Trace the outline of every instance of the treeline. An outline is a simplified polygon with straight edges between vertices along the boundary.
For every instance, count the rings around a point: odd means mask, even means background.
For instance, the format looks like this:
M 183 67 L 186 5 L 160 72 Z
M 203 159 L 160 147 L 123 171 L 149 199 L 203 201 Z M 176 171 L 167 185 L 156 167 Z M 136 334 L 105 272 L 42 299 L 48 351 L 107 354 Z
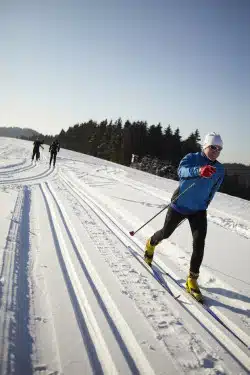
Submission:
M 99 123 L 91 120 L 85 123 L 77 124 L 71 127 L 66 131 L 62 130 L 56 137 L 47 136 L 41 134 L 40 137 L 48 144 L 55 138 L 58 138 L 62 147 L 101 158 L 111 161 L 129 166 L 131 162 L 131 158 L 132 154 L 136 154 L 140 159 L 146 156 L 155 157 L 161 160 L 169 161 L 172 165 L 177 166 L 180 160 L 186 153 L 200 150 L 200 137 L 198 129 L 182 142 L 179 127 L 174 132 L 170 126 L 163 130 L 161 124 L 148 126 L 146 122 L 139 121 L 135 122 L 126 121 L 123 125 L 121 119 L 114 122 L 105 120 Z
M 226 172 L 223 184 L 222 185 L 220 191 L 225 193 L 245 199 L 250 200 L 250 167 L 243 164 L 231 163 L 224 163 L 225 170 Z
M 93 120 L 72 126 L 66 131 L 63 130 L 55 137 L 40 135 L 48 145 L 55 138 L 59 139 L 62 148 L 68 149 L 87 154 L 121 164 L 134 167 L 166 178 L 177 179 L 177 168 L 180 161 L 187 153 L 201 151 L 200 136 L 198 129 L 193 132 L 183 141 L 178 128 L 173 130 L 170 125 L 164 130 L 160 124 L 148 126 L 147 122 L 139 121 L 132 122 L 127 121 L 123 124 L 121 118 L 114 122 L 105 120 L 99 123 Z M 220 191 L 246 199 L 250 200 L 250 166 L 246 166 L 242 164 L 225 164 L 226 172 L 225 180 L 221 187 Z M 132 155 L 136 155 L 132 164 L 131 163 Z

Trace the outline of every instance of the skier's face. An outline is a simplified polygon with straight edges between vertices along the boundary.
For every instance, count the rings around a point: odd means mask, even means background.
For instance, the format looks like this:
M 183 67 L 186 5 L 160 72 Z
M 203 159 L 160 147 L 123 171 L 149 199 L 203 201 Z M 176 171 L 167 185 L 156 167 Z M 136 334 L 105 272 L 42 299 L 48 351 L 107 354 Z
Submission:
M 206 147 L 204 151 L 205 155 L 212 161 L 215 161 L 219 156 L 222 149 L 222 147 L 213 145 L 209 145 L 211 146 Z

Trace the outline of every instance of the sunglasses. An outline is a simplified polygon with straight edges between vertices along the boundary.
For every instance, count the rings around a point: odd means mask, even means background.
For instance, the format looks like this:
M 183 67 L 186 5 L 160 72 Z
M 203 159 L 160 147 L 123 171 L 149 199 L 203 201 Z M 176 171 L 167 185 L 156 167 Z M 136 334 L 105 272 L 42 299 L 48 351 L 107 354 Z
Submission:
M 214 151 L 220 152 L 222 149 L 222 147 L 213 145 L 210 145 L 209 148 Z

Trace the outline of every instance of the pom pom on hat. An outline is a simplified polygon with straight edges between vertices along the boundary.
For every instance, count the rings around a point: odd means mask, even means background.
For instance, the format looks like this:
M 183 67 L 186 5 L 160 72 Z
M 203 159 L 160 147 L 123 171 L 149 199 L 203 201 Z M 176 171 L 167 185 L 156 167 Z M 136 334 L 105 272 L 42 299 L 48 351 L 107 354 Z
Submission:
M 223 147 L 223 142 L 220 135 L 214 132 L 211 132 L 206 135 L 203 142 L 203 149 L 211 145 Z

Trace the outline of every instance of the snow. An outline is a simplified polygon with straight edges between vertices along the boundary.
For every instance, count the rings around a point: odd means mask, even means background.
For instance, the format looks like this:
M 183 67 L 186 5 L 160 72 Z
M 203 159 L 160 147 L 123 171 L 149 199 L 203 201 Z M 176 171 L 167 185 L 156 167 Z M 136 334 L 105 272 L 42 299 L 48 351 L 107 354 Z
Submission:
M 159 283 L 153 270 L 148 269 L 142 259 L 146 239 L 162 226 L 166 210 L 132 237 L 128 233 L 137 229 L 168 204 L 178 182 L 162 178 L 86 155 L 63 149 L 59 151 L 56 168 L 49 168 L 48 145 L 41 152 L 41 160 L 35 163 L 31 162 L 32 142 L 0 137 L 0 198 L 1 202 L 0 241 L 0 374 L 76 375 L 81 374 L 158 374 L 250 374 L 250 274 L 249 270 L 250 250 L 250 202 L 218 192 L 208 211 L 208 231 L 204 258 L 199 280 L 208 307 L 208 311 L 193 300 L 173 279 L 184 285 L 188 270 L 192 246 L 192 238 L 187 221 L 178 227 L 169 239 L 157 246 L 154 264 L 165 286 Z M 214 319 L 213 312 L 220 320 Z

